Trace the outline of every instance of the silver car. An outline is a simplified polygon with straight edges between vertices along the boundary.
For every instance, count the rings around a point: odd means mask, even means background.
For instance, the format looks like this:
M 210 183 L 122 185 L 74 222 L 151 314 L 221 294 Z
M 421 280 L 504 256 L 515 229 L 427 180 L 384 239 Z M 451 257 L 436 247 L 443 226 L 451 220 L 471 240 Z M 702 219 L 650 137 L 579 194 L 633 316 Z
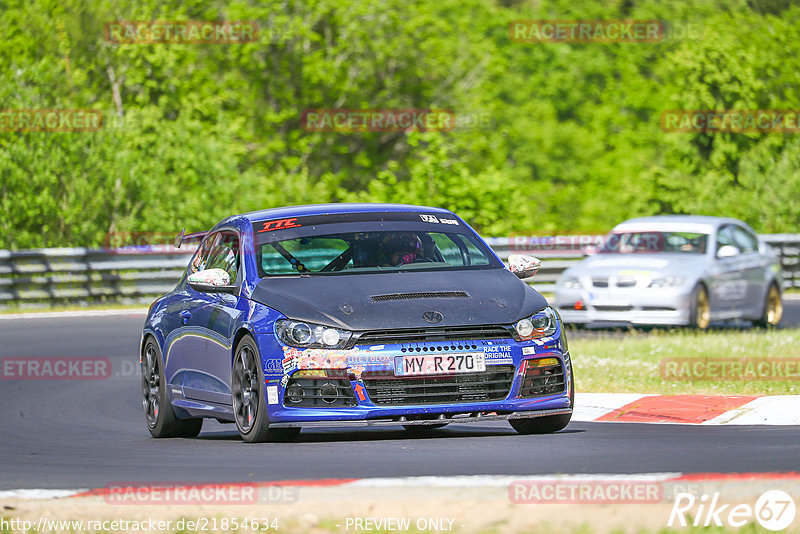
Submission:
M 772 250 L 746 223 L 730 218 L 668 215 L 630 219 L 616 226 L 606 238 L 597 252 L 564 271 L 557 281 L 555 292 L 556 307 L 565 322 L 579 324 L 602 322 L 622 322 L 645 325 L 691 325 L 704 330 L 713 322 L 734 319 L 746 319 L 763 326 L 778 325 L 782 315 L 782 283 L 780 262 Z

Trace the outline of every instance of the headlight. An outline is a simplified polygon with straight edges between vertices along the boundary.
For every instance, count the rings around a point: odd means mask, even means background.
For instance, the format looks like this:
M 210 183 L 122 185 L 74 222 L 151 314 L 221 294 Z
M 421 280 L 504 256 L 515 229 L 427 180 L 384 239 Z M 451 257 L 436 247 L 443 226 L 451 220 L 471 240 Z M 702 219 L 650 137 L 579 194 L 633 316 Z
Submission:
M 276 320 L 275 329 L 276 334 L 280 341 L 289 346 L 305 348 L 318 348 L 339 349 L 345 347 L 348 343 L 351 337 L 352 333 L 348 331 L 333 328 L 320 325 L 287 319 Z
M 653 279 L 648 287 L 655 288 L 675 287 L 682 285 L 685 281 L 685 277 L 675 276 L 665 276 L 667 277 Z
M 517 322 L 514 328 L 516 341 L 521 341 L 539 338 L 551 335 L 556 331 L 558 324 L 558 319 L 555 312 L 552 308 L 548 307 L 531 317 L 523 319 Z
M 565 277 L 561 282 L 561 286 L 568 289 L 581 289 L 582 286 L 578 278 L 572 277 Z

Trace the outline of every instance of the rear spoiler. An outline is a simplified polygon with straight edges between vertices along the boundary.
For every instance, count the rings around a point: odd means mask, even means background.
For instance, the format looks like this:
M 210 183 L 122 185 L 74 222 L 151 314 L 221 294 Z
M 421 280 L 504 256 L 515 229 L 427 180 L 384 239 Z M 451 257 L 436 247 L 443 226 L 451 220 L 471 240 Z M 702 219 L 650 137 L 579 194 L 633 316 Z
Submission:
M 176 237 L 174 243 L 175 248 L 181 248 L 182 243 L 190 241 L 199 241 L 209 232 L 205 231 L 186 234 L 185 231 L 185 226 Z

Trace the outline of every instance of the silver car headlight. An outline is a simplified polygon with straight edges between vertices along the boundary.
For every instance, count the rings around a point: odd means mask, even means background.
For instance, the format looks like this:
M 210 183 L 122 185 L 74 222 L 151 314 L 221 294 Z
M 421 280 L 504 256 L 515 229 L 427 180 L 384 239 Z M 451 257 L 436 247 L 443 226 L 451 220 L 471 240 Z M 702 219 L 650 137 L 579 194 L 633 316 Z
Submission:
M 575 277 L 565 277 L 561 282 L 561 286 L 567 289 L 581 289 L 582 287 L 579 279 Z
M 653 288 L 661 288 L 676 287 L 681 285 L 687 280 L 683 277 L 677 276 L 667 276 L 665 277 L 653 279 L 650 283 L 648 287 Z
M 547 306 L 545 309 L 528 318 L 523 319 L 517 322 L 514 326 L 514 336 L 517 341 L 522 341 L 539 338 L 551 335 L 557 330 L 558 324 L 558 318 L 554 310 Z
M 344 348 L 350 340 L 352 332 L 315 324 L 287 319 L 276 320 L 275 327 L 275 332 L 280 341 L 289 346 L 304 348 L 318 348 L 337 349 Z

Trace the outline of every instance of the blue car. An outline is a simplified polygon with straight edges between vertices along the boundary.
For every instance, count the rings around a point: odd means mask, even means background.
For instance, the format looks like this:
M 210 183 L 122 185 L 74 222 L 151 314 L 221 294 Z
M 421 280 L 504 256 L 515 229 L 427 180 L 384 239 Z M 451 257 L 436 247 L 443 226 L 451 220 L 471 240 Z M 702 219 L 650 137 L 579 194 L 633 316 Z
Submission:
M 177 236 L 176 245 L 191 239 L 203 239 L 176 288 L 152 303 L 143 330 L 140 353 L 144 410 L 149 431 L 153 437 L 194 437 L 200 432 L 204 417 L 235 424 L 245 442 L 281 441 L 295 438 L 303 427 L 400 425 L 417 433 L 455 423 L 507 420 L 521 434 L 556 432 L 568 425 L 573 409 L 574 384 L 567 342 L 558 313 L 522 279 L 533 276 L 540 262 L 529 256 L 510 256 L 509 269 L 464 220 L 444 209 L 396 204 L 331 204 L 270 209 L 226 218 L 206 233 Z

